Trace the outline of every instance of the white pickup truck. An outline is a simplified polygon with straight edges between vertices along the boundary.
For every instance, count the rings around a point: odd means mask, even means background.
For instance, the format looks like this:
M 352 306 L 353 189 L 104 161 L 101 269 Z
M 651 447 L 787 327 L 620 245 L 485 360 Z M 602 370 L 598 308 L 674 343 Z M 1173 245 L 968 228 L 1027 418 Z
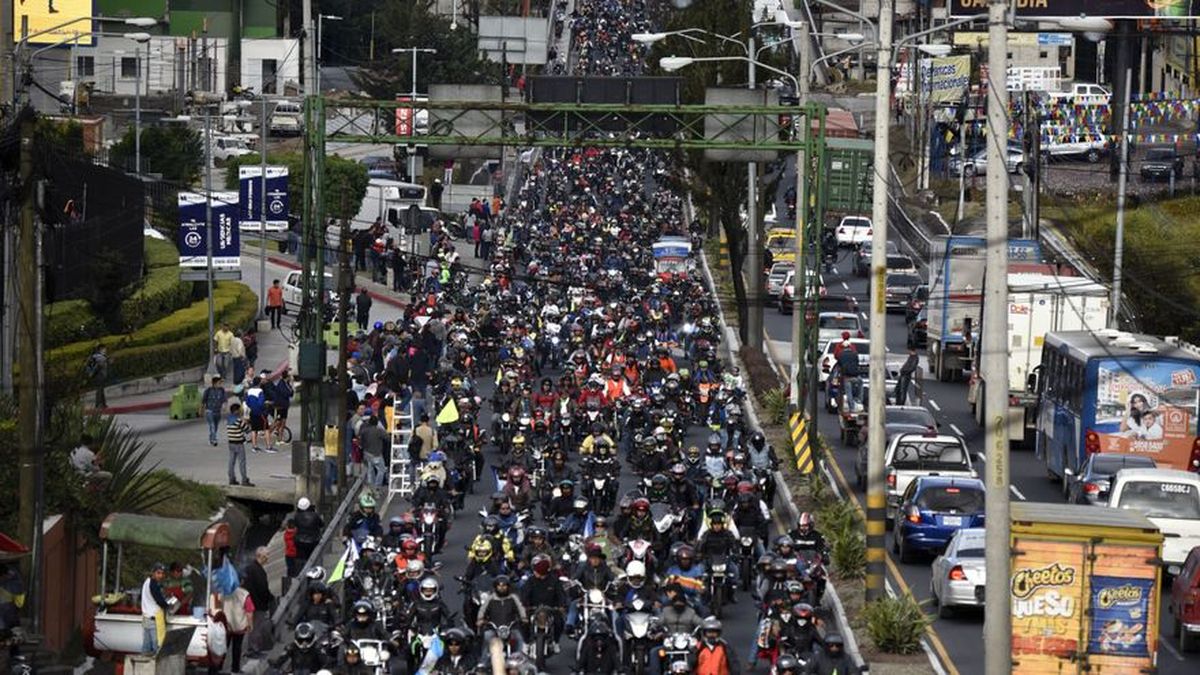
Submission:
M 1048 92 L 1048 96 L 1053 100 L 1066 100 L 1078 105 L 1090 106 L 1095 105 L 1110 105 L 1112 94 L 1110 90 L 1098 84 L 1086 83 L 1072 83 L 1067 86 L 1065 90 Z
M 1096 163 L 1110 151 L 1110 142 L 1101 135 L 1086 135 L 1084 136 L 1071 136 L 1056 138 L 1048 142 L 1041 143 L 1040 147 L 1043 156 L 1052 159 L 1068 159 L 1081 158 L 1091 163 Z
M 973 466 L 971 454 L 964 440 L 954 435 L 929 433 L 925 434 L 899 434 L 891 440 L 885 454 L 886 480 L 886 517 L 889 523 L 893 520 L 901 498 L 910 483 L 919 476 L 931 475 L 978 478 Z

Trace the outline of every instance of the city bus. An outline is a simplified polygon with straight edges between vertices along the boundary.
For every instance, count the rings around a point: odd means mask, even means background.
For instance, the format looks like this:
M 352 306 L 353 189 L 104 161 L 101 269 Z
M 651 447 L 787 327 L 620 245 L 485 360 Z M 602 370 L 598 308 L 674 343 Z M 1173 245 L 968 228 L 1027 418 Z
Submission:
M 1068 470 L 1076 475 L 1089 455 L 1101 452 L 1137 454 L 1151 457 L 1159 467 L 1200 472 L 1200 349 L 1178 340 L 1104 329 L 1093 331 L 1050 332 L 1045 335 L 1041 361 L 1029 378 L 1028 386 L 1038 397 L 1035 447 L 1051 478 L 1062 479 Z

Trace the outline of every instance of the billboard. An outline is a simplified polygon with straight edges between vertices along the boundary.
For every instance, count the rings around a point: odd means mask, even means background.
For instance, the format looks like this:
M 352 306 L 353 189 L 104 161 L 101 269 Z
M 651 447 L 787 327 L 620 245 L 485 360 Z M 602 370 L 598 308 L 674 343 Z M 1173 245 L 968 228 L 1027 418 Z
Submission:
M 1200 385 L 1200 367 L 1192 363 L 1163 359 L 1103 359 L 1097 365 L 1095 395 L 1095 422 L 1092 428 L 1100 438 L 1100 451 L 1150 455 L 1160 466 L 1182 468 L 1186 466 L 1196 435 L 1197 396 Z
M 238 192 L 213 192 L 211 196 L 211 208 L 212 222 L 211 227 L 206 227 L 206 195 L 190 192 L 180 192 L 178 196 L 178 207 L 180 223 L 178 238 L 181 268 L 207 268 L 207 238 L 211 233 L 213 237 L 213 270 L 218 271 L 236 271 L 240 269 L 240 250 L 239 229 L 235 224 L 238 214 Z
M 1199 0 L 1017 0 L 1015 14 L 1016 18 L 1077 18 L 1081 16 L 1105 18 L 1133 18 L 1137 19 L 1160 18 L 1188 18 L 1197 17 L 1200 4 Z M 964 17 L 988 13 L 989 0 L 950 0 L 950 14 L 955 17 Z
M 970 82 L 971 68 L 971 55 L 959 55 L 945 57 L 920 59 L 920 83 L 924 100 L 933 104 L 958 103 L 961 99 Z
M 398 136 L 409 137 L 414 135 L 414 109 L 410 107 L 397 107 L 395 110 L 395 134 Z M 412 97 L 406 96 L 397 96 L 397 101 L 402 102 L 410 102 Z
M 261 177 L 262 166 L 239 166 L 239 223 L 242 230 L 258 230 L 262 225 L 263 181 Z M 288 226 L 289 202 L 288 181 L 289 173 L 287 167 L 269 166 L 266 169 L 266 189 L 267 209 L 265 229 L 269 231 L 285 231 Z
M 92 26 L 88 18 L 94 15 L 92 0 L 18 0 L 12 3 L 13 13 L 13 35 L 14 43 L 20 42 L 24 35 L 34 35 L 43 31 L 50 31 L 27 40 L 31 44 L 66 44 L 78 35 L 77 44 L 90 46 L 93 42 L 91 34 Z

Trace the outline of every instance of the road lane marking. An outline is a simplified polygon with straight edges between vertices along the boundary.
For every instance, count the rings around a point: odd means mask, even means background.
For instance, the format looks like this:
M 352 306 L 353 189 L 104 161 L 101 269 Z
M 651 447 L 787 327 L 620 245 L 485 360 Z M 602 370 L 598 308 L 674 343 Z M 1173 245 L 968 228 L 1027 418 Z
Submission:
M 1025 502 L 1026 498 L 1018 489 L 1015 485 L 1010 485 L 1010 490 L 1014 496 L 1015 496 L 1020 500 Z
M 849 289 L 848 284 L 844 281 L 841 282 L 841 283 L 844 289 L 848 291 Z
M 941 661 L 942 672 L 946 675 L 961 675 L 933 626 L 929 625 L 925 629 L 926 639 Z M 840 484 L 842 490 L 849 498 L 856 511 L 865 523 L 865 513 L 858 498 L 850 488 L 835 458 L 830 457 L 833 461 L 825 463 L 826 467 L 832 471 L 836 477 L 835 492 Z M 896 581 L 902 592 L 912 594 L 911 590 L 907 584 L 895 563 L 890 552 L 885 548 L 885 565 Z
M 1166 632 L 1160 631 L 1159 645 L 1165 648 L 1176 660 L 1181 662 L 1185 660 L 1183 656 L 1170 644 L 1173 637 L 1168 638 Z
M 962 431 L 955 424 L 951 423 L 949 426 L 957 435 L 962 436 L 964 435 Z
M 931 408 L 936 411 L 939 412 L 942 410 L 935 400 L 931 399 L 928 399 L 928 402 Z

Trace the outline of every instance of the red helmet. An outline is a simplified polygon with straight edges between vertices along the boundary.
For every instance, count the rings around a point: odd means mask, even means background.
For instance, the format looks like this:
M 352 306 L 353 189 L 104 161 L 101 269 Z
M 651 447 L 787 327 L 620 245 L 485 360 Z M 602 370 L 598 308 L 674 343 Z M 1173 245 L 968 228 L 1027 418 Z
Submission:
M 532 561 L 532 565 L 534 572 L 540 575 L 545 575 L 550 572 L 552 565 L 550 557 L 544 554 L 538 554 L 533 557 Z
M 414 537 L 407 536 L 401 539 L 401 549 L 406 555 L 415 553 L 418 551 L 419 547 L 418 543 Z
M 755 489 L 754 484 L 748 481 L 743 480 L 737 483 L 737 492 L 740 494 L 750 494 L 754 493 Z
M 512 465 L 507 472 L 510 479 L 515 481 L 523 479 L 526 473 L 526 471 L 524 467 L 520 465 Z
M 650 510 L 650 503 L 648 499 L 644 497 L 639 497 L 632 502 L 632 510 L 646 512 Z
M 797 525 L 797 529 L 802 533 L 806 533 L 814 527 L 815 523 L 812 514 L 808 512 L 804 512 L 800 514 Z

